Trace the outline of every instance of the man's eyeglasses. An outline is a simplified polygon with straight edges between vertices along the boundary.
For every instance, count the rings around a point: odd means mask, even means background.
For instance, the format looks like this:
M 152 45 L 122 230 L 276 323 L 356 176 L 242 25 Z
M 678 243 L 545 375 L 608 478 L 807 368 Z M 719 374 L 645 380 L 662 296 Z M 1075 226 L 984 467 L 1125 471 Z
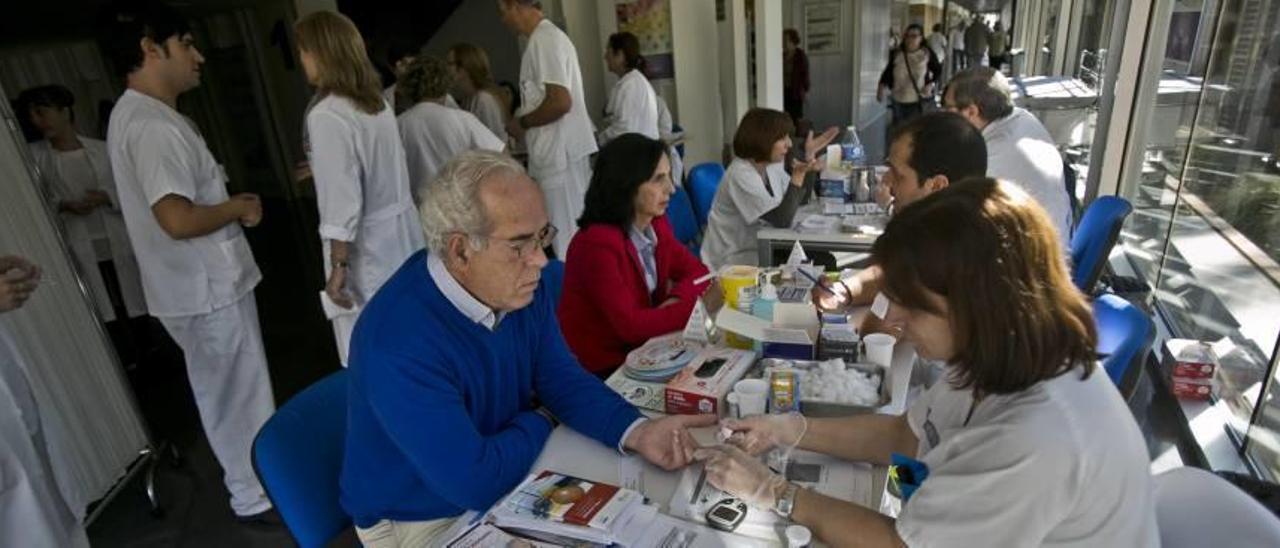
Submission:
M 515 252 L 517 258 L 523 258 L 531 254 L 552 244 L 558 234 L 558 229 L 553 225 L 547 224 L 533 236 L 513 239 L 496 238 L 485 235 L 472 235 L 472 236 L 492 241 L 502 242 L 508 247 Z

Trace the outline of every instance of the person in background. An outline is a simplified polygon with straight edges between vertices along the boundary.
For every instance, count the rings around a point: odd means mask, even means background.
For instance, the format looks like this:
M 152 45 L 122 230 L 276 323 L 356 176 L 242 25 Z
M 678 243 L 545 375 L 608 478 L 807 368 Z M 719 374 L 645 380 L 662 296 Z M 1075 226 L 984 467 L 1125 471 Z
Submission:
M 998 71 L 1001 70 L 1002 64 L 1008 61 L 1008 42 L 1009 36 L 1004 30 L 1002 22 L 996 20 L 993 30 L 990 35 L 989 42 L 989 66 Z
M 262 278 L 242 228 L 256 226 L 263 217 L 259 196 L 247 193 L 228 196 L 226 176 L 197 130 L 194 122 L 176 110 L 178 96 L 199 86 L 202 59 L 186 21 L 164 4 L 147 4 L 138 8 L 114 10 L 104 28 L 103 47 L 114 67 L 124 75 L 127 88 L 114 107 L 108 127 L 107 144 L 120 207 L 139 266 L 147 305 L 183 352 L 187 374 L 206 435 L 223 472 L 233 511 L 241 522 L 279 524 L 279 520 L 249 461 L 253 438 L 275 409 L 253 290 Z
M 806 96 L 810 89 L 810 80 L 809 63 L 806 52 L 800 48 L 801 40 L 798 31 L 793 28 L 788 28 L 783 31 L 783 55 L 784 109 L 792 118 L 794 124 L 799 125 L 804 116 L 804 105 Z
M 553 225 L 559 230 L 553 246 L 557 256 L 564 256 L 582 210 L 584 197 L 591 173 L 590 155 L 597 151 L 593 125 L 587 113 L 577 53 L 568 36 L 543 16 L 539 0 L 498 0 L 499 13 L 504 25 L 528 41 L 521 59 L 520 79 L 521 108 L 507 126 L 507 132 L 518 141 L 523 141 L 528 152 L 529 175 L 541 185 Z
M 946 375 L 912 403 L 904 416 L 874 415 L 808 420 L 799 414 L 756 416 L 721 424 L 732 432 L 728 445 L 697 450 L 695 457 L 706 462 L 707 482 L 757 507 L 770 508 L 813 531 L 816 540 L 859 546 L 1095 546 L 1156 547 L 1159 543 L 1148 451 L 1132 413 L 1108 376 L 1097 366 L 1097 333 L 1088 302 L 1072 283 L 1050 222 L 1020 188 L 990 179 L 971 179 L 954 184 L 897 213 L 873 247 L 872 258 L 886 270 L 887 323 L 897 327 L 922 358 L 946 360 Z M 896 519 L 786 481 L 753 456 L 775 447 L 813 451 L 852 461 L 889 464 L 892 453 L 912 458 L 927 474 L 914 474 L 918 487 L 906 498 Z
M 816 138 L 810 131 L 805 140 L 803 157 L 792 160 L 790 174 L 784 164 L 792 146 L 793 126 L 790 115 L 773 109 L 753 108 L 746 113 L 740 122 L 733 141 L 734 158 L 728 167 L 715 195 L 709 215 L 702 252 L 702 260 L 715 271 L 726 265 L 755 265 L 758 261 L 756 233 L 762 221 L 774 227 L 790 227 L 804 191 L 805 175 L 822 167 L 815 157 L 839 132 L 834 126 Z
M 640 54 L 639 40 L 631 33 L 621 32 L 610 35 L 604 54 L 607 69 L 618 77 L 610 93 L 604 116 L 606 127 L 597 134 L 598 143 L 602 146 L 618 136 L 628 133 L 637 133 L 653 139 L 659 138 L 657 101 L 655 92 L 644 74 L 644 59 Z
M 963 23 L 956 25 L 950 33 L 949 42 L 952 49 L 952 72 L 958 72 L 967 67 L 967 57 L 965 53 L 965 28 Z
M 468 43 L 457 43 L 450 48 L 447 55 L 447 60 L 454 78 L 454 85 L 467 111 L 471 113 L 495 135 L 505 141 L 506 135 L 506 124 L 511 115 L 512 92 L 495 84 L 487 54 L 483 49 Z
M 396 119 L 406 154 L 410 185 L 415 198 L 421 195 L 421 188 L 435 179 L 437 173 L 448 161 L 461 152 L 477 148 L 498 151 L 504 150 L 506 144 L 495 135 L 471 112 L 444 106 L 444 97 L 454 80 L 447 63 L 438 57 L 422 54 L 406 67 L 400 82 L 403 93 L 415 104 Z
M 948 39 L 944 31 L 944 27 L 941 23 L 937 23 L 932 27 L 932 31 L 926 40 L 927 46 L 933 53 L 935 58 L 938 60 L 940 64 L 946 61 L 948 54 Z
M 658 127 L 659 137 L 667 146 L 668 150 L 667 155 L 671 162 L 672 179 L 675 186 L 681 189 L 683 184 L 684 164 L 683 159 L 675 144 L 683 138 L 683 130 L 677 132 L 675 124 L 668 104 L 662 96 L 655 93 L 658 110 Z
M 394 114 L 378 91 L 377 75 L 365 52 L 364 42 L 354 24 L 345 16 L 329 11 L 317 11 L 302 18 L 294 25 L 300 59 L 309 83 L 315 87 L 317 99 L 306 115 L 308 154 L 313 171 L 320 218 L 319 234 L 324 248 L 326 285 L 320 300 L 333 325 L 340 361 L 347 365 L 350 336 L 360 309 L 408 256 L 423 246 L 421 231 L 414 209 L 404 150 Z
M 990 38 L 990 31 L 980 16 L 975 14 L 971 23 L 964 31 L 964 41 L 968 68 L 978 67 L 984 64 L 984 58 L 986 57 Z
M 18 99 L 27 105 L 30 122 L 41 131 L 45 139 L 29 145 L 39 171 L 41 183 L 56 205 L 78 271 L 93 298 L 97 314 L 108 325 L 118 351 L 123 350 L 131 319 L 145 317 L 147 310 L 140 273 L 119 206 L 106 142 L 79 135 L 75 126 L 74 106 L 75 98 L 71 91 L 58 84 L 25 89 Z M 124 314 L 117 317 L 117 305 Z
M 4 326 L 0 324 L 0 479 L 0 546 L 35 546 L 89 548 L 85 527 L 79 522 L 67 498 L 60 489 L 50 459 L 49 437 L 46 433 L 30 378 L 30 366 Z M 40 268 L 20 256 L 0 256 L 0 315 L 21 308 L 39 285 L 41 274 Z
M 368 548 L 430 546 L 465 510 L 485 511 L 526 477 L 559 421 L 605 446 L 629 451 L 662 468 L 672 470 L 688 464 L 697 445 L 685 428 L 715 424 L 715 415 L 688 415 L 649 419 L 584 370 L 566 346 L 556 319 L 551 287 L 540 275 L 548 260 L 543 249 L 555 237 L 538 186 L 510 156 L 490 151 L 468 151 L 453 159 L 425 191 L 420 208 L 428 249 L 411 256 L 367 306 L 353 337 L 346 444 L 340 481 L 342 507 L 353 517 L 359 539 Z
M 877 89 L 877 102 L 883 102 L 887 94 L 890 99 L 890 107 L 893 114 L 892 124 L 897 125 L 923 113 L 925 102 L 934 100 L 933 96 L 935 82 L 941 77 L 941 66 L 931 49 L 923 46 L 923 28 L 918 24 L 911 24 L 905 29 L 901 48 L 893 52 L 888 63 L 882 72 Z
M 392 46 L 389 51 L 388 58 L 394 81 L 382 90 L 382 95 L 385 101 L 392 107 L 395 114 L 399 114 L 413 105 L 412 101 L 401 94 L 399 85 L 405 70 L 420 53 L 417 48 L 407 48 L 402 45 L 398 44 Z M 445 105 L 451 108 L 459 108 L 452 96 L 445 95 Z
M 1064 183 L 1064 162 L 1051 136 L 1040 121 L 1030 112 L 1014 105 L 1008 79 L 993 67 L 972 67 L 954 76 L 943 93 L 943 108 L 960 114 L 982 133 L 987 145 L 988 176 L 1005 180 L 1020 186 L 1044 208 L 1052 221 L 1063 249 L 1068 249 L 1073 225 L 1072 205 Z
M 694 282 L 709 271 L 674 235 L 664 213 L 674 189 L 670 174 L 670 165 L 662 142 L 633 132 L 619 136 L 604 146 L 598 155 L 578 231 L 570 244 L 565 266 L 564 292 L 558 307 L 560 324 L 570 349 L 588 371 L 605 379 L 625 360 L 626 354 L 651 338 L 684 328 L 695 302 L 708 286 Z

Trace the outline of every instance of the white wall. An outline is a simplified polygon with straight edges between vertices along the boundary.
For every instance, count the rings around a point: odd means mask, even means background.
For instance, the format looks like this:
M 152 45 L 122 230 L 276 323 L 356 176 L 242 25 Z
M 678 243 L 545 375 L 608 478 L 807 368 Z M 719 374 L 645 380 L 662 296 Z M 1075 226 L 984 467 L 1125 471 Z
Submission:
M 725 0 L 725 19 L 717 23 L 720 66 L 720 80 L 719 85 L 723 118 L 723 135 L 726 142 L 731 143 L 739 121 L 750 107 L 749 101 L 748 84 L 746 14 L 744 0 Z
M 755 71 L 757 106 L 783 111 L 782 22 L 782 0 L 755 0 L 755 43 L 757 50 Z
M 564 29 L 576 48 L 585 94 L 585 100 L 589 115 L 597 128 L 601 127 L 603 111 L 607 102 L 607 94 L 613 83 L 615 77 L 607 71 L 603 58 L 603 46 L 610 32 L 601 37 L 600 18 L 599 11 L 613 12 L 611 4 L 586 1 L 570 1 L 561 3 L 565 24 Z
M 719 42 L 718 33 L 711 31 L 717 28 L 715 0 L 680 0 L 671 2 L 677 105 L 681 123 L 686 133 L 686 167 L 705 162 L 720 162 L 725 135 L 723 131 L 724 123 L 720 98 Z
M 427 43 L 424 48 L 430 53 L 437 55 L 446 55 L 449 47 L 458 42 L 469 42 L 486 51 L 496 81 L 518 82 L 521 51 L 517 37 L 500 22 L 496 0 L 465 0 Z

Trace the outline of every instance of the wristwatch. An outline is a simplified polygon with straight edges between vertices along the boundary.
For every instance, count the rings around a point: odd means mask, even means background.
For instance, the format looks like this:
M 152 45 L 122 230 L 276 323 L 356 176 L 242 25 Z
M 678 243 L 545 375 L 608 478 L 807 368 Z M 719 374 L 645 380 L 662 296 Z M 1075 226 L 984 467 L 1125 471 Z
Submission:
M 794 508 L 795 500 L 799 489 L 798 485 L 789 482 L 782 494 L 775 502 L 773 511 L 783 518 L 790 518 Z

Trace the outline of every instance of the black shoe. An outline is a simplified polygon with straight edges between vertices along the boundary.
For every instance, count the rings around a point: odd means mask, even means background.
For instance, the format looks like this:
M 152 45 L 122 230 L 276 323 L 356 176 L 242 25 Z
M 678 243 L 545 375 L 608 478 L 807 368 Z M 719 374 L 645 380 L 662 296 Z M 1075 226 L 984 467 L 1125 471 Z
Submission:
M 236 515 L 236 521 L 241 524 L 245 525 L 275 527 L 280 527 L 284 525 L 281 517 L 274 507 L 259 513 L 245 516 Z

